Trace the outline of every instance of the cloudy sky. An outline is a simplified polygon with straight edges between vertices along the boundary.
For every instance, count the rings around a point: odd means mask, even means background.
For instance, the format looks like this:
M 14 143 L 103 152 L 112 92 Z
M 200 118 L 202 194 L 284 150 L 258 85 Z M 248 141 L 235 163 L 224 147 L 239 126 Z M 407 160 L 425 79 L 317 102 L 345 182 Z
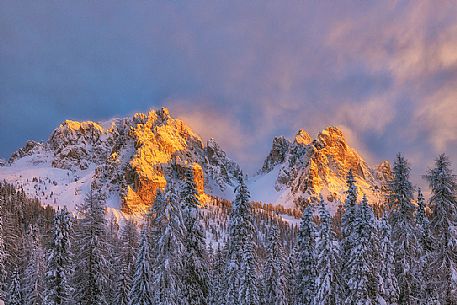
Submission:
M 371 164 L 394 157 L 397 151 L 403 151 L 419 176 L 438 153 L 447 152 L 457 164 L 457 5 L 450 1 L 207 1 L 15 1 L 1 0 L 0 8 L 0 155 L 6 157 L 28 139 L 44 140 L 63 119 L 101 120 L 161 106 L 168 106 L 174 115 L 183 118 L 204 137 L 213 137 L 239 162 L 252 170 L 258 167 L 269 150 L 274 135 L 293 136 L 300 127 L 314 135 L 330 124 L 342 127 L 351 144 L 357 148 Z

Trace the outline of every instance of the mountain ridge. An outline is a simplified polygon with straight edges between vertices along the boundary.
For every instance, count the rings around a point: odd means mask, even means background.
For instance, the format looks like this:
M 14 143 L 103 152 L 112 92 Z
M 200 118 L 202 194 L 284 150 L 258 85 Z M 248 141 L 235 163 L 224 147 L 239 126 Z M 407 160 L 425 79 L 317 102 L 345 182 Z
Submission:
M 240 166 L 230 158 L 213 138 L 205 142 L 183 121 L 172 117 L 167 107 L 143 113 L 138 113 L 126 118 L 116 118 L 103 122 L 65 120 L 52 133 L 47 141 L 42 142 L 30 141 L 11 155 L 6 165 L 0 168 L 0 178 L 15 183 L 30 195 L 40 198 L 46 203 L 58 205 L 76 205 L 91 187 L 97 186 L 105 195 L 110 207 L 121 210 L 128 214 L 144 213 L 152 203 L 157 189 L 163 189 L 169 176 L 168 172 L 173 167 L 178 173 L 190 167 L 193 171 L 200 198 L 204 202 L 210 195 L 232 200 L 233 190 L 242 171 Z M 325 192 L 328 200 L 334 204 L 342 199 L 347 171 L 353 168 L 361 190 L 374 201 L 378 198 L 382 184 L 390 175 L 390 164 L 386 161 L 371 169 L 357 151 L 348 145 L 341 130 L 331 125 L 313 138 L 301 128 L 291 140 L 279 135 L 273 139 L 272 147 L 261 168 L 247 181 L 252 191 L 252 199 L 295 208 L 311 203 L 319 192 Z

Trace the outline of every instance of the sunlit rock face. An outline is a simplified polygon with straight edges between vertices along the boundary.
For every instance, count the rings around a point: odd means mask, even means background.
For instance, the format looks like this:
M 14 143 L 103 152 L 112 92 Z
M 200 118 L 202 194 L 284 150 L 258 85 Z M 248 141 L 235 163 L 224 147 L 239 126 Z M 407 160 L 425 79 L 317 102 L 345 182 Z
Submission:
M 46 143 L 28 142 L 25 147 L 16 152 L 10 159 L 11 166 L 21 159 L 27 156 L 33 160 L 32 164 L 39 162 L 48 164 L 54 168 L 66 170 L 71 183 L 92 184 L 110 200 L 118 203 L 118 207 L 128 214 L 144 213 L 152 204 L 158 189 L 164 189 L 168 180 L 172 178 L 171 172 L 178 173 L 178 180 L 184 177 L 185 170 L 192 169 L 200 199 L 206 200 L 206 192 L 213 192 L 215 187 L 222 192 L 228 187 L 234 187 L 236 179 L 241 172 L 239 166 L 227 157 L 225 153 L 213 139 L 205 146 L 198 135 L 181 120 L 173 118 L 166 107 L 146 113 L 137 113 L 130 118 L 114 119 L 104 123 L 65 121 L 55 130 Z M 87 192 L 87 188 L 76 186 L 75 194 Z M 54 200 L 63 199 L 56 197 L 54 191 Z
M 382 198 L 381 190 L 382 182 L 389 178 L 390 172 L 390 165 L 386 160 L 375 170 L 371 169 L 357 151 L 349 146 L 341 130 L 335 127 L 328 127 L 319 133 L 317 137 L 313 140 L 305 130 L 299 130 L 293 142 L 279 136 L 273 140 L 271 151 L 258 175 L 266 175 L 275 167 L 279 167 L 275 185 L 276 191 L 283 192 L 282 201 L 293 201 L 293 206 L 302 206 L 316 200 L 319 193 L 323 193 L 329 202 L 344 201 L 344 193 L 346 189 L 346 178 L 348 171 L 352 169 L 359 188 L 359 195 L 367 194 L 372 203 L 378 203 Z M 287 206 L 291 206 L 290 202 L 279 202 Z

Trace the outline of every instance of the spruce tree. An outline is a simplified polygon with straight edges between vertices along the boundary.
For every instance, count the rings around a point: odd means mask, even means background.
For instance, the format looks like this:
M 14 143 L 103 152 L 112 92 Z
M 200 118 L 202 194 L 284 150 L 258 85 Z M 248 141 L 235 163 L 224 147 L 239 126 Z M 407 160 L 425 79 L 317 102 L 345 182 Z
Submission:
M 211 273 L 211 288 L 209 302 L 210 305 L 221 305 L 225 304 L 225 296 L 224 292 L 225 282 L 226 281 L 225 276 L 225 261 L 224 256 L 219 244 L 218 242 L 218 246 L 212 260 Z
M 183 291 L 183 253 L 185 249 L 184 242 L 184 235 L 185 229 L 178 197 L 175 192 L 175 188 L 170 180 L 167 184 L 166 196 L 160 192 L 156 198 L 154 203 L 155 207 L 155 216 L 153 220 L 153 240 L 156 240 L 153 250 L 154 255 L 153 276 L 153 281 L 154 305 L 179 305 L 185 303 Z
M 27 256 L 26 267 L 24 272 L 23 289 L 23 297 L 25 305 L 39 305 L 43 304 L 44 281 L 45 269 L 44 251 L 41 244 L 41 240 L 38 231 L 35 227 L 31 226 L 27 238 L 28 252 Z
M 287 304 L 294 304 L 295 284 L 295 269 L 296 271 L 295 263 L 296 259 L 296 254 L 294 246 L 292 246 L 292 248 L 289 252 L 286 259 L 287 261 L 287 265 L 286 269 L 285 274 L 287 285 L 287 289 L 286 293 L 287 299 Z
M 425 199 L 420 188 L 418 188 L 417 204 L 416 219 L 416 224 L 418 227 L 420 235 L 425 235 L 427 232 L 429 224 L 429 221 L 426 215 L 426 206 Z
M 136 259 L 136 255 L 137 249 L 139 245 L 139 236 L 138 232 L 137 227 L 134 221 L 130 219 L 127 219 L 124 225 L 121 230 L 120 239 L 121 257 L 122 265 L 125 266 L 127 273 L 130 277 L 134 275 L 134 268 Z
M 429 299 L 430 292 L 426 282 L 428 282 L 427 277 L 426 270 L 427 258 L 431 248 L 431 239 L 429 227 L 429 221 L 426 214 L 426 206 L 425 199 L 420 188 L 418 190 L 417 202 L 416 221 L 416 230 L 420 246 L 419 261 L 419 265 L 421 277 L 420 286 L 420 299 L 425 300 Z M 428 304 L 428 301 L 424 302 Z
M 75 260 L 75 271 L 72 283 L 75 289 L 74 292 L 73 301 L 82 305 L 102 305 L 107 304 L 106 292 L 107 278 L 107 273 L 110 268 L 107 258 L 107 252 L 109 249 L 109 245 L 107 241 L 107 231 L 105 215 L 105 204 L 103 198 L 91 188 L 91 190 L 83 204 L 78 207 L 78 218 L 75 242 L 76 253 Z
M 226 304 L 229 305 L 256 305 L 260 303 L 257 284 L 255 246 L 255 232 L 251 214 L 250 195 L 244 180 L 243 175 L 240 175 L 239 185 L 236 189 L 236 196 L 232 204 L 228 228 L 227 262 L 226 269 L 227 284 L 226 291 Z
M 342 273 L 341 275 L 342 279 L 343 287 L 345 291 L 349 289 L 347 286 L 349 279 L 352 275 L 349 267 L 351 256 L 351 252 L 357 245 L 356 219 L 358 215 L 357 194 L 357 188 L 353 174 L 352 169 L 350 169 L 347 175 L 346 181 L 347 189 L 345 192 L 346 196 L 344 207 L 344 211 L 341 222 L 342 239 L 341 243 Z
M 389 189 L 388 202 L 391 209 L 390 216 L 390 221 L 392 228 L 392 238 L 395 256 L 395 271 L 398 282 L 399 290 L 399 302 L 402 304 L 414 304 L 418 302 L 421 297 L 421 275 L 420 261 L 421 245 L 418 236 L 415 224 L 414 215 L 415 208 L 412 202 L 413 196 L 413 187 L 409 180 L 410 172 L 410 168 L 408 163 L 402 155 L 398 153 L 393 169 L 393 178 L 389 183 Z
M 54 219 L 53 236 L 47 258 L 46 285 L 44 303 L 46 305 L 57 305 L 68 304 L 71 293 L 71 290 L 69 284 L 69 279 L 71 272 L 70 228 L 70 215 L 65 206 L 63 209 L 58 210 Z
M 345 192 L 346 196 L 344 207 L 344 213 L 342 217 L 342 238 L 343 236 L 342 247 L 343 255 L 348 254 L 349 250 L 353 247 L 353 243 L 354 241 L 351 236 L 354 232 L 354 223 L 357 216 L 357 187 L 354 182 L 356 182 L 351 169 L 350 169 L 347 175 L 346 181 L 347 189 Z
M 366 196 L 364 195 L 359 209 L 355 216 L 352 248 L 349 251 L 349 257 L 347 267 L 348 288 L 345 300 L 345 304 L 373 304 L 382 303 L 382 297 L 378 292 L 378 285 L 379 275 L 377 267 L 378 241 L 376 233 L 375 219 L 372 208 L 368 204 Z
M 380 228 L 381 237 L 380 246 L 380 256 L 379 267 L 380 267 L 378 284 L 379 282 L 379 292 L 385 301 L 387 305 L 393 305 L 398 304 L 399 292 L 397 281 L 395 274 L 395 269 L 394 252 L 391 240 L 391 228 L 389 224 L 386 216 L 385 215 L 381 221 Z
M 22 305 L 25 303 L 24 302 L 21 290 L 21 282 L 19 273 L 17 269 L 15 269 L 12 274 L 12 278 L 8 291 L 7 305 Z
M 121 270 L 118 276 L 115 284 L 116 286 L 114 301 L 116 305 L 128 305 L 129 301 L 129 294 L 131 287 L 131 278 L 129 274 L 129 272 L 126 266 L 122 266 Z
M 435 167 L 429 171 L 426 178 L 430 185 L 431 191 L 430 205 L 432 212 L 430 223 L 430 228 L 433 237 L 432 250 L 428 257 L 428 269 L 427 276 L 429 280 L 428 285 L 433 298 L 437 304 L 457 304 L 457 298 L 457 210 L 457 198 L 456 194 L 457 190 L 456 176 L 452 173 L 451 164 L 447 156 L 443 154 L 438 157 L 435 162 Z
M 319 209 L 320 225 L 318 233 L 318 238 L 316 246 L 316 272 L 317 272 L 315 296 L 312 304 L 321 304 L 332 305 L 343 304 L 343 300 L 341 298 L 342 289 L 340 275 L 340 250 L 334 233 L 331 226 L 331 218 L 321 194 Z
M 255 244 L 252 240 L 251 242 L 246 242 L 242 250 L 242 259 L 240 279 L 240 288 L 239 303 L 237 304 L 244 305 L 255 305 L 260 304 L 259 294 L 258 289 L 257 274 L 257 261 L 255 253 Z
M 278 305 L 287 305 L 287 290 L 288 290 L 286 274 L 287 263 L 285 259 L 286 257 L 280 240 L 279 231 L 275 224 L 271 224 L 267 239 L 267 251 L 266 264 L 264 272 L 264 288 L 267 304 Z
M 106 242 L 107 246 L 106 253 L 106 257 L 107 265 L 111 267 L 106 271 L 106 283 L 104 289 L 105 293 L 105 297 L 108 304 L 112 304 L 115 303 L 115 298 L 117 291 L 117 287 L 113 285 L 117 280 L 120 272 L 119 269 L 122 266 L 119 266 L 119 255 L 121 251 L 120 241 L 118 235 L 119 230 L 119 226 L 116 217 L 113 215 L 111 215 L 111 219 L 108 220 L 107 229 L 107 237 Z
M 201 217 L 199 209 L 199 204 L 196 186 L 194 180 L 193 169 L 190 168 L 185 171 L 186 175 L 182 191 L 180 195 L 182 201 L 183 217 L 185 227 L 184 246 L 185 244 L 184 259 L 184 272 L 183 276 L 185 296 L 189 305 L 205 305 L 208 301 L 208 279 L 207 256 L 205 242 L 205 233 L 201 224 Z
M 135 268 L 135 272 L 133 277 L 132 284 L 129 295 L 129 305 L 153 305 L 152 278 L 152 269 L 150 265 L 150 247 L 149 243 L 148 238 L 145 231 L 142 231 L 138 255 L 136 261 Z
M 7 276 L 6 263 L 8 258 L 4 237 L 6 234 L 6 230 L 4 230 L 3 222 L 4 210 L 3 199 L 4 198 L 0 197 L 0 297 L 1 301 L 5 297 L 6 283 Z
M 420 188 L 418 190 L 417 203 L 416 224 L 423 254 L 421 258 L 425 258 L 431 247 L 430 232 L 429 228 L 430 222 L 426 214 L 426 206 L 425 199 Z
M 138 249 L 138 233 L 136 225 L 131 219 L 126 219 L 125 223 L 121 230 L 119 244 L 117 262 L 117 266 L 118 273 L 116 279 L 114 302 L 120 305 L 126 305 L 128 302 L 128 294 L 131 288 L 132 280 L 135 270 L 136 253 Z
M 316 269 L 315 247 L 316 231 L 316 227 L 313 220 L 313 207 L 310 205 L 305 208 L 302 216 L 297 237 L 297 242 L 295 250 L 295 264 L 296 268 L 295 273 L 295 305 L 304 305 L 311 304 L 313 300 L 315 291 Z

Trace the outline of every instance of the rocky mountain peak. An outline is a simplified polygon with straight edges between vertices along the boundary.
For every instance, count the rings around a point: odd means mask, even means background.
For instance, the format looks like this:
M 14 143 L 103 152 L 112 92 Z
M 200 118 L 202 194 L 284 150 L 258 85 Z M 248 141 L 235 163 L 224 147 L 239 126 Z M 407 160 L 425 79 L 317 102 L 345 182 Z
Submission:
M 272 147 L 269 154 L 265 160 L 263 165 L 259 173 L 267 173 L 271 171 L 275 166 L 284 162 L 286 158 L 287 152 L 289 151 L 291 144 L 289 140 L 282 136 L 278 136 L 273 139 L 272 143 Z
M 299 130 L 293 143 L 283 137 L 276 137 L 273 142 L 272 149 L 266 159 L 263 166 L 257 175 L 263 175 L 270 172 L 275 166 L 279 166 L 275 186 L 276 191 L 281 194 L 278 199 L 282 204 L 293 207 L 303 205 L 313 200 L 322 192 L 330 202 L 336 202 L 343 199 L 346 186 L 345 182 L 348 171 L 352 169 L 358 184 L 360 193 L 366 193 L 370 199 L 375 200 L 380 186 L 380 178 L 373 176 L 374 171 L 370 168 L 362 157 L 351 147 L 347 143 L 343 133 L 338 127 L 330 126 L 320 132 L 314 141 L 305 130 Z M 258 182 L 263 179 L 255 178 Z
M 33 174 L 42 173 L 59 175 L 53 182 L 42 189 L 32 184 L 50 182 L 53 177 L 28 177 L 26 173 L 19 174 L 18 183 L 30 190 L 32 196 L 44 197 L 51 204 L 65 198 L 76 198 L 75 195 L 87 193 L 89 185 L 96 185 L 106 197 L 110 205 L 120 208 L 127 213 L 144 213 L 153 202 L 157 189 L 164 189 L 171 172 L 184 172 L 186 168 L 192 168 L 200 196 L 204 200 L 206 193 L 218 188 L 221 192 L 229 185 L 234 187 L 234 180 L 241 171 L 236 163 L 228 158 L 226 154 L 214 140 L 207 141 L 209 145 L 205 147 L 200 137 L 187 125 L 182 121 L 172 117 L 167 107 L 143 113 L 137 113 L 130 117 L 99 123 L 89 121 L 81 122 L 66 120 L 55 129 L 46 143 L 29 142 L 11 157 L 11 167 L 14 167 L 16 162 L 26 157 L 27 166 L 22 169 Z M 33 170 L 33 167 L 40 165 L 40 170 Z M 40 194 L 36 193 L 38 189 L 42 190 Z M 49 165 L 49 170 L 42 169 Z
M 21 158 L 32 154 L 37 148 L 41 146 L 41 144 L 42 143 L 30 140 L 28 141 L 27 141 L 25 145 L 21 148 L 12 154 L 10 158 L 9 159 L 8 163 L 12 163 Z
M 334 126 L 330 126 L 325 129 L 318 134 L 317 140 L 327 146 L 335 146 L 339 145 L 346 146 L 346 140 L 344 136 L 342 131 L 338 128 Z
M 313 140 L 309 133 L 302 129 L 300 129 L 297 133 L 295 137 L 295 143 L 297 143 L 303 145 L 309 145 Z
M 170 112 L 168 108 L 164 107 L 163 107 L 159 110 L 157 110 L 157 114 L 162 121 L 165 121 L 169 119 L 170 118 L 171 118 Z

